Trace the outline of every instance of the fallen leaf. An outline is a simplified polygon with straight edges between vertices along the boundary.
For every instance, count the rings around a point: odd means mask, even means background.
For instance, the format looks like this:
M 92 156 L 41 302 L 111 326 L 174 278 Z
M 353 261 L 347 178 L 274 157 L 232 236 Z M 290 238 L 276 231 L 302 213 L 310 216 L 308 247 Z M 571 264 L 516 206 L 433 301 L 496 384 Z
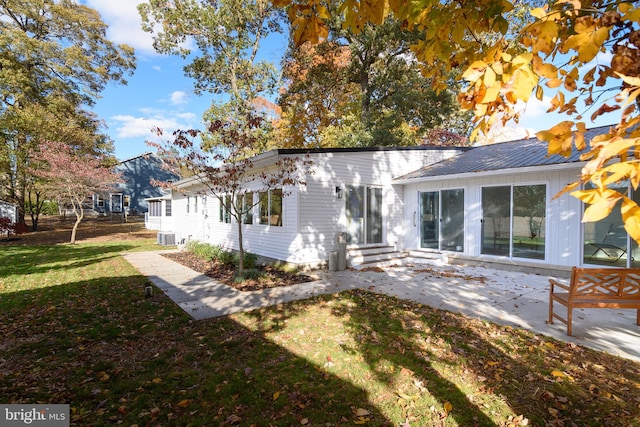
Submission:
M 361 408 L 357 408 L 359 409 L 356 409 L 355 414 L 356 416 L 361 417 L 367 416 L 371 413 L 365 409 Z
M 448 414 L 452 411 L 453 407 L 451 403 L 448 401 L 444 403 L 444 409 L 447 414 Z

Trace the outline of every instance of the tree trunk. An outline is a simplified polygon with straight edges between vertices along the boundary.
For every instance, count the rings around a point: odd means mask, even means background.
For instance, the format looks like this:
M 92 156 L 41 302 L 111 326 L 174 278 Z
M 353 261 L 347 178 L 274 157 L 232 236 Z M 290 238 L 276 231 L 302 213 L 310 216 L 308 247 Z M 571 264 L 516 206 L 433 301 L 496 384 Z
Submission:
M 70 242 L 71 244 L 75 244 L 76 239 L 76 235 L 78 227 L 82 220 L 83 218 L 84 212 L 81 202 L 80 204 L 79 202 L 77 207 L 75 202 L 72 202 L 73 210 L 74 213 L 76 217 L 76 220 L 72 229 L 71 239 Z
M 240 220 L 238 222 L 238 235 L 239 245 L 238 268 L 238 276 L 242 277 L 242 274 L 244 270 L 244 251 L 243 244 L 242 223 L 242 219 L 240 216 Z
M 38 227 L 39 219 L 42 209 L 44 205 L 44 199 L 43 195 L 39 192 L 35 190 L 35 203 L 33 199 L 33 194 L 29 190 L 29 213 L 31 217 L 32 223 L 32 231 L 37 231 Z

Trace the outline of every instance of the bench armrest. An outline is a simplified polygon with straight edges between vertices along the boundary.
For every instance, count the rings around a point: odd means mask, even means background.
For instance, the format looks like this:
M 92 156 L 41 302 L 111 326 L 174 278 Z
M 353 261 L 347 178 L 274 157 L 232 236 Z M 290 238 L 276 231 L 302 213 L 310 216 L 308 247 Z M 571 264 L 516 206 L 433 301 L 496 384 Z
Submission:
M 555 286 L 556 288 L 556 286 L 567 291 L 571 290 L 570 289 L 570 286 L 566 284 L 560 282 L 554 279 L 549 279 L 549 282 L 551 286 L 550 290 L 552 294 Z

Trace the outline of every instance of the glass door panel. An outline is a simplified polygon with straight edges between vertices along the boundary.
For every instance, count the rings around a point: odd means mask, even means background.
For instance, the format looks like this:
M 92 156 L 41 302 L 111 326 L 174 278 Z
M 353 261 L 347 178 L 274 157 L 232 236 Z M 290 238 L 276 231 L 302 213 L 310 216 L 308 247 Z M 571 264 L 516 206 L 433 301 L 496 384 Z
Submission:
M 349 244 L 360 244 L 364 243 L 364 188 L 360 187 L 347 187 L 346 192 L 346 205 L 347 227 L 347 240 Z
M 421 248 L 435 249 L 439 249 L 439 228 L 438 224 L 439 206 L 439 196 L 438 192 L 424 192 L 419 193 L 420 213 Z
M 628 250 L 628 237 L 621 218 L 621 214 L 620 203 L 617 203 L 608 216 L 596 222 L 583 223 L 583 263 L 587 264 L 591 264 L 623 267 L 627 266 Z M 614 189 L 620 193 L 627 194 L 627 184 L 625 181 L 624 185 Z M 635 201 L 638 196 L 634 196 Z
M 453 190 L 443 190 L 441 193 L 441 215 L 440 219 L 441 227 L 441 249 L 449 251 L 464 252 L 464 189 L 455 189 Z
M 546 185 L 532 185 L 528 186 L 514 186 L 513 192 L 512 256 L 516 257 L 536 259 L 544 259 L 545 253 L 546 197 Z
M 510 238 L 510 210 L 511 190 L 511 186 L 501 186 L 499 187 L 486 187 L 482 189 L 482 238 L 481 253 L 485 254 L 507 256 L 510 254 L 509 248 Z
M 367 187 L 366 192 L 367 196 L 366 199 L 367 203 L 366 208 L 366 219 L 365 223 L 366 231 L 366 243 L 370 244 L 381 243 L 383 234 L 382 229 L 382 188 L 373 188 Z

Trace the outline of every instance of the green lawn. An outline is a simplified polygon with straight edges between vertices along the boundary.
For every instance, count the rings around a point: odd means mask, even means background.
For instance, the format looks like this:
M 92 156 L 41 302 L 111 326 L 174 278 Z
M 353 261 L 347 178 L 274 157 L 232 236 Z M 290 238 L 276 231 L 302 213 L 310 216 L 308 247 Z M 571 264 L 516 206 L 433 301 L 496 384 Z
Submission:
M 0 247 L 0 403 L 70 403 L 74 424 L 81 425 L 284 426 L 410 425 L 414 426 L 585 425 L 640 426 L 640 364 L 504 326 L 499 326 L 365 291 L 349 292 L 207 321 L 193 321 L 157 289 L 152 298 L 143 297 L 147 280 L 118 255 L 123 251 L 156 249 L 152 241 L 135 240 L 95 244 Z

